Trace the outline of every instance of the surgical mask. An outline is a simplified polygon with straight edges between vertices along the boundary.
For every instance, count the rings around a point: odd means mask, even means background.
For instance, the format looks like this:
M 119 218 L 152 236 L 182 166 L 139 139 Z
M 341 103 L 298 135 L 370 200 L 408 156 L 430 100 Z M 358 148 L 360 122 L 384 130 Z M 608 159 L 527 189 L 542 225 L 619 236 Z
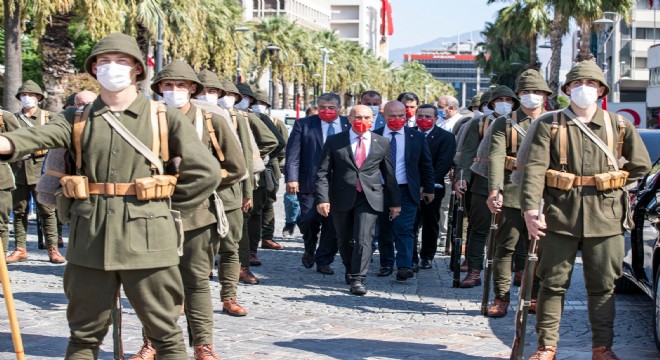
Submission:
M 532 94 L 526 94 L 521 96 L 521 102 L 524 107 L 528 109 L 535 109 L 541 106 L 544 102 L 544 98 L 542 95 Z
M 446 116 L 446 114 L 444 110 L 444 109 L 438 109 L 437 112 L 437 116 L 443 118 L 443 120 Z
M 332 122 L 337 118 L 338 114 L 338 110 L 336 109 L 331 109 L 323 108 L 318 110 L 318 115 L 322 121 L 328 122 Z
M 419 129 L 419 130 L 423 131 L 427 131 L 433 128 L 435 122 L 434 119 L 424 118 L 418 118 L 420 117 L 416 118 L 416 122 Z
M 207 102 L 212 104 L 216 104 L 218 101 L 218 95 L 216 94 L 206 93 L 208 94 L 198 96 L 197 98 L 198 100 Z
M 31 109 L 35 107 L 37 102 L 35 97 L 31 96 L 22 95 L 21 97 L 20 95 L 20 102 L 22 107 L 27 109 Z
M 189 91 L 163 91 L 163 97 L 166 104 L 168 106 L 176 108 L 180 108 L 184 106 L 189 100 L 189 95 L 190 95 Z
M 221 107 L 225 109 L 228 109 L 234 106 L 236 99 L 234 96 L 227 95 L 223 97 L 219 99 L 218 98 L 217 104 Z
M 369 106 L 372 112 L 374 117 L 376 117 L 379 113 L 380 110 L 380 106 L 378 105 L 372 105 L 374 106 Z
M 493 114 L 494 111 L 487 107 L 489 106 L 485 105 L 482 108 L 482 112 L 485 116 L 489 116 L 489 115 Z
M 406 108 L 405 113 L 406 111 L 406 118 L 410 119 L 416 115 L 416 109 L 410 108 Z
M 239 103 L 235 104 L 235 108 L 239 109 L 240 110 L 247 110 L 249 106 L 249 100 L 245 98 L 243 98 Z
M 121 91 L 131 85 L 132 80 L 130 71 L 134 68 L 133 67 L 114 63 L 110 63 L 97 66 L 97 72 L 96 77 L 102 87 L 110 91 L 115 92 Z
M 265 113 L 267 110 L 267 106 L 265 105 L 253 105 L 251 108 L 253 112 L 258 113 Z
M 405 118 L 388 118 L 387 121 L 387 125 L 389 129 L 393 131 L 397 131 L 401 130 L 406 123 L 407 122 Z
M 366 132 L 371 128 L 373 121 L 369 120 L 355 119 L 352 124 L 353 131 L 357 134 L 362 134 Z
M 512 109 L 512 104 L 511 104 L 507 102 L 496 102 L 495 105 L 495 112 L 500 115 L 505 116 L 511 113 Z
M 583 85 L 578 87 L 571 89 L 571 101 L 579 107 L 584 109 L 588 108 L 597 101 L 598 97 L 598 89 L 590 86 Z
M 473 113 L 473 117 L 478 117 L 483 115 L 483 113 L 482 112 L 478 110 L 474 110 Z

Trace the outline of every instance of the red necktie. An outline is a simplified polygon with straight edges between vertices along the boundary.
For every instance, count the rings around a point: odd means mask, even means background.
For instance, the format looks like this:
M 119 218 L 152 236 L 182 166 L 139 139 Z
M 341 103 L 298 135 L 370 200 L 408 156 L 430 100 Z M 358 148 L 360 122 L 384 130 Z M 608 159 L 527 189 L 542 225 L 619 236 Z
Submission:
M 364 144 L 362 140 L 362 136 L 358 136 L 358 143 L 357 145 L 355 159 L 358 170 L 362 165 L 366 159 L 366 149 Z M 362 192 L 363 190 L 360 180 L 358 175 L 356 186 L 357 191 Z

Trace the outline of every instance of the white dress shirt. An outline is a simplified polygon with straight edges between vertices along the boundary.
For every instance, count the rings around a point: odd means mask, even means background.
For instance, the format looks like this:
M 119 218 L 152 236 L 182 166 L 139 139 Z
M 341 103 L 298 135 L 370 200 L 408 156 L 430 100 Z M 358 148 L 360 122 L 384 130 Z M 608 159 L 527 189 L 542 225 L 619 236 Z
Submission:
M 436 122 L 436 125 L 447 131 L 452 132 L 454 126 L 460 118 L 462 118 L 461 114 L 457 112 L 455 115 L 450 118 L 446 119 L 441 119 Z
M 324 144 L 327 138 L 327 132 L 330 126 L 332 125 L 335 131 L 335 134 L 340 134 L 338 133 L 342 132 L 341 125 L 339 119 L 339 117 L 338 117 L 331 122 L 328 122 L 321 120 L 322 131 L 323 137 L 323 142 Z
M 416 125 L 416 116 L 410 117 L 412 118 L 407 119 L 407 126 L 410 127 L 415 127 Z
M 407 177 L 405 163 L 405 144 L 406 136 L 405 138 L 404 128 L 401 128 L 395 136 L 397 142 L 396 159 L 391 160 L 396 161 L 395 172 L 396 178 L 398 184 L 407 184 Z M 393 132 L 388 126 L 384 126 L 383 137 L 391 141 Z
M 370 149 L 371 143 L 371 133 L 372 132 L 368 131 L 363 134 L 362 133 L 362 138 L 363 144 L 365 148 L 365 161 L 367 156 L 368 157 Z M 349 132 L 351 148 L 355 159 L 355 157 L 357 149 L 358 139 L 359 135 L 358 135 L 354 132 L 352 128 L 351 128 Z

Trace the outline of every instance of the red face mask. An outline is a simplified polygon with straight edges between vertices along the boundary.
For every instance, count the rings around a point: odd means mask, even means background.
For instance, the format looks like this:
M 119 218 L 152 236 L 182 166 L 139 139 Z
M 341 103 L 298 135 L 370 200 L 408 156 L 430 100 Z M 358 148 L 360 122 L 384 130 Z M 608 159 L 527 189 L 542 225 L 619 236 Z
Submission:
M 366 132 L 370 129 L 372 125 L 372 121 L 370 119 L 369 121 L 360 119 L 355 119 L 352 124 L 352 127 L 355 133 L 360 134 L 362 134 Z
M 324 109 L 319 109 L 318 114 L 321 119 L 322 120 L 326 122 L 330 122 L 334 121 L 337 117 L 338 114 L 338 110 Z
M 423 131 L 427 131 L 429 130 L 433 127 L 434 123 L 434 119 L 424 118 L 417 118 L 416 120 L 419 130 Z
M 407 120 L 404 118 L 388 118 L 387 121 L 387 125 L 389 129 L 393 131 L 397 131 L 401 130 L 404 125 L 405 125 Z
M 410 108 L 406 108 L 406 118 L 412 118 L 416 113 L 416 109 Z

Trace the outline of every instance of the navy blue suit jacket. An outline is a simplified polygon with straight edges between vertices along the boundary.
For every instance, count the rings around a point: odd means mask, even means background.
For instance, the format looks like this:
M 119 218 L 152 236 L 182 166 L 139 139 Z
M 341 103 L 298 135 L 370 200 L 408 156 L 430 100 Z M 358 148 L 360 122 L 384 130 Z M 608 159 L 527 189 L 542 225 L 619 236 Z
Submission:
M 299 184 L 299 192 L 305 194 L 314 194 L 316 187 L 317 172 L 323 146 L 323 135 L 321 123 L 322 121 L 318 115 L 314 115 L 309 117 L 300 119 L 295 123 L 289 137 L 286 149 L 286 159 L 284 168 L 285 182 L 297 181 Z M 340 120 L 342 131 L 346 131 L 350 129 L 350 125 L 346 117 L 340 116 Z
M 456 150 L 456 139 L 452 133 L 439 127 L 434 125 L 434 127 L 426 137 L 426 139 L 432 158 L 434 169 L 435 184 L 439 184 L 444 185 L 444 179 L 452 165 Z
M 411 197 L 418 205 L 420 201 L 420 188 L 423 188 L 424 193 L 434 194 L 435 190 L 434 171 L 432 159 L 428 145 L 424 134 L 419 131 L 409 127 L 404 126 L 405 150 L 405 163 L 407 182 Z M 376 134 L 383 136 L 384 127 L 373 131 Z
M 373 130 L 374 131 L 375 131 L 379 129 L 382 129 L 386 124 L 384 119 L 382 115 L 379 112 L 374 119 Z

